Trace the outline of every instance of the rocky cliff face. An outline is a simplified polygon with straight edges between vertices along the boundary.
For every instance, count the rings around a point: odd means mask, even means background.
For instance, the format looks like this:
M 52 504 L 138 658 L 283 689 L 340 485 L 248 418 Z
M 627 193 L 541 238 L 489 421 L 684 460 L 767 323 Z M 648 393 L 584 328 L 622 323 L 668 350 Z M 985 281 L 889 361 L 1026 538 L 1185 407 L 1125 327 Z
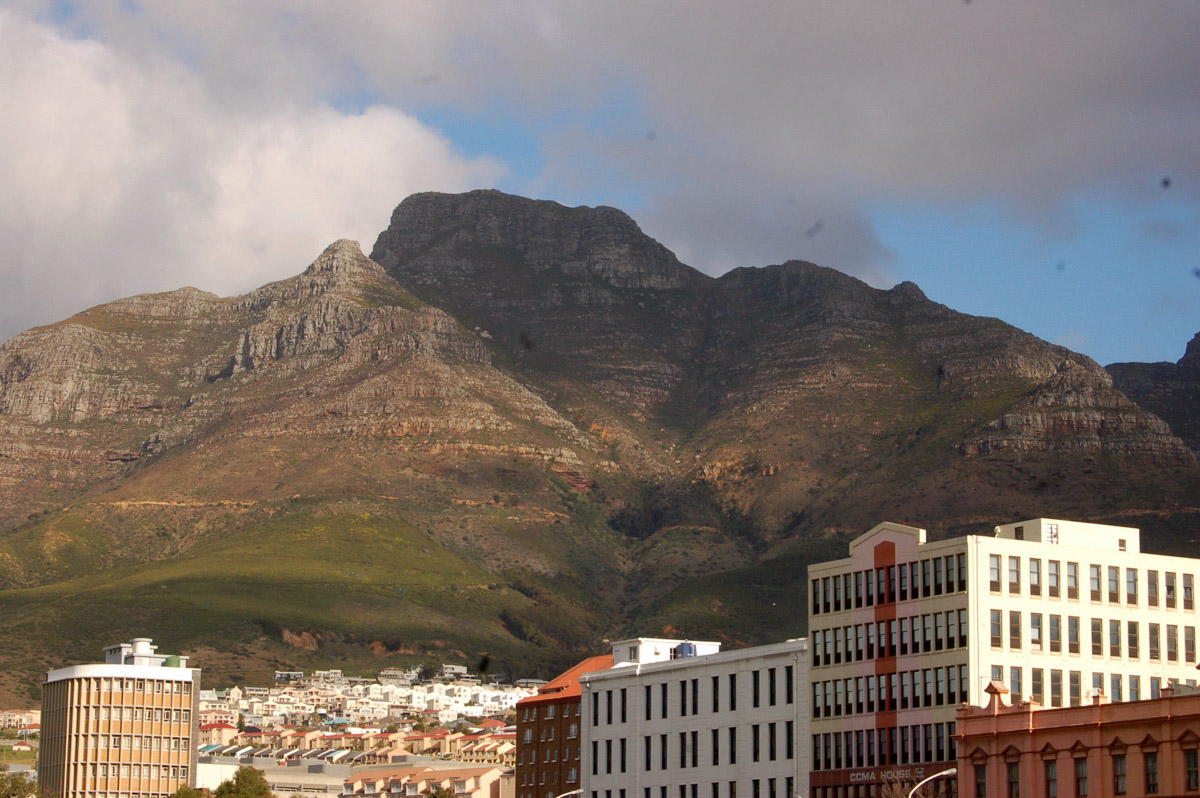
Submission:
M 1107 367 L 1116 388 L 1143 407 L 1164 419 L 1175 433 L 1187 443 L 1195 455 L 1200 456 L 1200 396 L 1200 332 L 1188 343 L 1184 356 L 1176 363 L 1115 363 Z
M 1184 399 L 1149 414 L 1138 397 L 1183 396 L 1157 367 L 1103 370 L 1086 358 L 992 319 L 967 316 L 931 301 L 912 283 L 882 291 L 814 263 L 791 262 L 709 278 L 689 268 L 613 208 L 571 208 L 489 192 L 421 194 L 402 201 L 368 260 L 354 242 L 336 241 L 301 275 L 226 299 L 192 289 L 123 299 L 17 336 L 0 347 L 0 570 L 0 662 L 0 698 L 34 679 L 52 651 L 77 650 L 84 657 L 138 620 L 169 628 L 163 645 L 186 647 L 218 639 L 228 650 L 205 667 L 253 669 L 361 657 L 365 667 L 414 658 L 495 655 L 499 661 L 555 667 L 608 635 L 632 633 L 716 635 L 736 644 L 804 633 L 800 611 L 783 620 L 766 606 L 802 606 L 805 562 L 844 553 L 843 540 L 883 519 L 919 524 L 937 535 L 1038 515 L 1123 521 L 1144 527 L 1150 549 L 1196 533 L 1200 467 L 1177 434 L 1191 417 Z M 1195 369 L 1194 342 L 1171 382 L 1185 387 Z

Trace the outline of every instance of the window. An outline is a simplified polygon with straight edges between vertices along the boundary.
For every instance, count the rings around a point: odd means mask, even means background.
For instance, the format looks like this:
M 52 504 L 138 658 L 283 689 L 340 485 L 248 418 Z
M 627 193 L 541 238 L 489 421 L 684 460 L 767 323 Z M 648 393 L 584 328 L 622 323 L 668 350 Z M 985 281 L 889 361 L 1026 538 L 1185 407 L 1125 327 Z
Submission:
M 752 700 L 752 706 L 756 708 L 760 705 L 760 670 L 754 670 L 751 674 Z
M 1138 658 L 1139 654 L 1139 624 L 1135 621 L 1129 621 L 1127 624 L 1127 649 L 1129 658 L 1134 659 Z
M 1194 609 L 1193 592 L 1193 576 L 1190 574 L 1184 574 L 1182 578 L 1183 582 L 1183 609 L 1190 610 Z
M 1165 582 L 1165 598 L 1166 607 L 1173 609 L 1176 607 L 1176 573 L 1168 572 L 1164 574 Z
M 1048 595 L 1052 598 L 1060 598 L 1060 562 L 1052 560 L 1047 562 L 1047 579 Z
M 991 641 L 991 647 L 998 648 L 1002 646 L 1002 612 L 999 610 L 990 610 L 990 617 Z
M 1041 596 L 1041 560 L 1037 559 L 1031 558 L 1029 562 L 1029 591 L 1031 596 Z
M 1070 706 L 1076 707 L 1081 705 L 1081 671 L 1069 671 L 1069 698 Z
M 1121 657 L 1121 623 L 1117 620 L 1110 620 L 1109 625 L 1109 654 L 1113 657 Z
M 1114 794 L 1120 795 L 1126 793 L 1126 758 L 1124 754 L 1121 754 L 1112 756 L 1114 781 L 1113 784 Z
M 1046 760 L 1044 763 L 1045 785 L 1045 795 L 1049 798 L 1057 798 L 1057 762 L 1054 760 Z
M 1112 701 L 1117 702 L 1123 701 L 1123 693 L 1122 688 L 1123 682 L 1122 675 L 1118 673 L 1113 673 L 1110 677 L 1111 690 L 1110 695 Z
M 1177 633 L 1178 627 L 1174 625 L 1167 625 L 1166 630 L 1166 637 L 1167 659 L 1170 663 L 1178 660 L 1178 646 Z
M 1082 757 L 1074 759 L 1075 783 L 1075 794 L 1081 798 L 1088 796 L 1088 778 L 1087 759 Z
M 1103 623 L 1102 619 L 1093 618 L 1091 621 L 1091 643 L 1093 656 L 1103 656 Z
M 767 670 L 768 688 L 768 706 L 775 706 L 777 702 L 777 689 L 776 680 L 777 668 L 770 668 Z
M 1154 623 L 1148 624 L 1149 650 L 1149 658 L 1152 660 L 1160 660 L 1160 624 Z
M 1019 649 L 1021 646 L 1021 613 L 1018 611 L 1010 611 L 1009 616 L 1009 644 L 1011 649 Z
M 1158 578 L 1158 572 L 1155 570 L 1149 570 L 1147 573 L 1147 601 L 1149 606 L 1153 607 L 1157 607 L 1159 603 Z
M 1009 798 L 1019 798 L 1020 794 L 1019 762 L 1008 762 L 1007 766 L 1008 794 Z
M 1185 779 L 1186 789 L 1190 791 L 1200 790 L 1200 753 L 1195 749 L 1184 750 L 1185 766 Z
M 999 592 L 1001 588 L 1000 581 L 1000 577 L 1001 559 L 999 555 L 989 555 L 989 587 L 992 592 Z
M 1140 676 L 1136 675 L 1129 675 L 1129 701 L 1138 701 L 1141 699 L 1140 692 Z
M 1044 704 L 1043 679 L 1043 669 L 1039 668 L 1031 668 L 1031 685 L 1030 698 L 1040 704 Z
M 1184 627 L 1184 661 L 1191 663 L 1196 663 L 1196 644 L 1195 627 L 1189 626 Z
M 1079 626 L 1079 618 L 1071 615 L 1068 619 L 1068 649 L 1069 653 L 1076 654 L 1080 653 Z
M 1079 587 L 1078 582 L 1078 563 L 1067 562 L 1067 581 L 1068 599 L 1077 600 Z
M 1020 699 L 1023 694 L 1022 685 L 1022 668 L 1014 666 L 1010 668 L 1010 690 L 1011 700 L 1015 702 Z
M 986 791 L 986 766 L 981 764 L 974 765 L 975 798 L 987 798 Z
M 1129 605 L 1136 605 L 1138 600 L 1137 593 L 1137 570 L 1132 568 L 1126 568 L 1126 600 Z
M 1101 569 L 1099 565 L 1089 565 L 1090 598 L 1092 602 L 1097 602 L 1101 601 Z
M 1031 647 L 1036 651 L 1042 649 L 1042 615 L 1039 613 L 1031 613 L 1030 618 L 1030 639 Z
M 1062 707 L 1062 671 L 1055 669 L 1050 671 L 1051 681 L 1051 707 Z
M 1108 569 L 1108 599 L 1109 603 L 1119 603 L 1120 599 L 1119 583 L 1120 581 L 1120 569 L 1111 565 Z
M 1017 595 L 1020 591 L 1020 557 L 1008 557 L 1008 593 Z

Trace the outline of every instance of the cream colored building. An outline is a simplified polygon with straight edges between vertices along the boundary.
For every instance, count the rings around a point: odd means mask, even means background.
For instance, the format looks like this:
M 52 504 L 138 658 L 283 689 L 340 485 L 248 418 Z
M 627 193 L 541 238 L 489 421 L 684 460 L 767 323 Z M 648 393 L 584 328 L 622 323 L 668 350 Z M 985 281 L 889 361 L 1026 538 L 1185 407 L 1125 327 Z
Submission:
M 42 725 L 38 764 L 39 784 L 47 793 L 65 798 L 165 798 L 182 786 L 194 786 L 196 769 L 196 720 L 198 716 L 199 670 L 186 668 L 186 657 L 158 654 L 148 637 L 105 648 L 105 663 L 73 666 L 48 672 L 43 688 Z
M 892 780 L 912 782 L 955 765 L 954 720 L 958 703 L 986 704 L 984 689 L 991 679 L 1003 680 L 1014 696 L 1052 706 L 1078 706 L 1100 690 L 1113 701 L 1150 699 L 1172 681 L 1194 683 L 1197 676 L 1195 585 L 1200 560 L 1142 553 L 1138 529 L 1047 519 L 996 526 L 993 536 L 970 536 L 927 543 L 924 529 L 883 522 L 850 543 L 849 558 L 810 566 L 809 638 L 811 647 L 811 796 L 872 795 L 881 783 Z
M 808 684 L 808 646 L 804 639 L 721 652 L 719 643 L 644 638 L 614 642 L 612 668 L 586 673 L 579 678 L 582 689 L 581 798 L 788 798 L 803 793 L 808 777 L 808 715 L 804 691 Z

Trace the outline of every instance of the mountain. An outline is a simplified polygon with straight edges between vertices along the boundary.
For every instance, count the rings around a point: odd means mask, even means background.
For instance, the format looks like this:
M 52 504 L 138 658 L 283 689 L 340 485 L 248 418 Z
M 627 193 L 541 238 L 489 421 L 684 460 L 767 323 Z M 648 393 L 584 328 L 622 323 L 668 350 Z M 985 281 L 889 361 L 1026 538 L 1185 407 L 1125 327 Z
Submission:
M 1200 332 L 1188 343 L 1184 356 L 1176 363 L 1115 363 L 1106 367 L 1118 389 L 1142 406 L 1167 421 L 1175 433 L 1188 444 L 1194 454 L 1200 456 L 1200 396 Z
M 1126 397 L 1097 363 L 996 320 L 967 316 L 932 302 L 912 283 L 881 291 L 830 269 L 796 261 L 709 277 L 685 265 L 615 208 L 572 208 L 483 190 L 461 195 L 419 194 L 400 203 L 368 260 L 354 242 L 336 241 L 302 275 L 223 299 L 194 289 L 128 298 L 19 334 L 0 348 L 0 695 L 20 704 L 44 668 L 85 659 L 110 640 L 142 634 L 193 654 L 212 682 L 337 662 L 352 670 L 415 662 L 486 661 L 513 675 L 547 674 L 616 634 L 644 633 L 714 637 L 735 646 L 804 633 L 804 563 L 844 554 L 845 541 L 882 519 L 918 524 L 937 536 L 982 530 L 992 523 L 1039 515 L 1131 523 L 1145 529 L 1148 549 L 1175 550 L 1196 536 L 1200 466 L 1168 424 Z

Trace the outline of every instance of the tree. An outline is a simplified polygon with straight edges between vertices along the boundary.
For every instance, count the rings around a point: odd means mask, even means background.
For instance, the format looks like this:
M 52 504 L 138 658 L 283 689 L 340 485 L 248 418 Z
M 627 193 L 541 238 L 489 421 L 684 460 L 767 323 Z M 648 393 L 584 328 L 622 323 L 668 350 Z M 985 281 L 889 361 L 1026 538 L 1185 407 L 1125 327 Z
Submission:
M 455 790 L 450 785 L 439 785 L 430 792 L 430 798 L 455 798 L 456 794 Z
M 169 798 L 204 798 L 204 793 L 200 790 L 191 787 L 186 785 L 183 785 L 176 790 Z
M 271 791 L 265 777 L 264 771 L 250 766 L 241 766 L 235 773 L 233 778 L 221 783 L 214 792 L 215 798 L 273 798 Z
M 41 794 L 36 783 L 27 772 L 10 773 L 5 770 L 0 772 L 0 798 L 40 798 Z

